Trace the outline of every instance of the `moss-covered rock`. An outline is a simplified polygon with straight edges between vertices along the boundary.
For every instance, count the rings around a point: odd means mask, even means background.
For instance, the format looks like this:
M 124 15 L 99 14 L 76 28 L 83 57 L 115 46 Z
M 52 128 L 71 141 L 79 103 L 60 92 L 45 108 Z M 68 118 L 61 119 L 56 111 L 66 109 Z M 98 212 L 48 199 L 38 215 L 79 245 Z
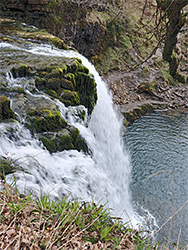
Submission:
M 80 97 L 78 92 L 74 91 L 65 90 L 63 91 L 62 91 L 60 100 L 67 106 L 73 106 L 80 105 Z
M 59 132 L 58 133 L 56 139 L 57 137 L 57 151 L 61 151 L 66 150 L 73 149 L 75 148 L 73 143 L 73 141 L 74 143 L 73 138 L 70 132 L 66 129 L 67 130 L 63 130 Z
M 56 98 L 57 98 L 67 106 L 74 106 L 82 104 L 88 109 L 88 113 L 91 114 L 95 105 L 97 98 L 96 84 L 94 79 L 92 75 L 90 74 L 88 69 L 82 65 L 81 59 L 76 59 L 63 67 L 56 66 L 52 66 L 44 68 L 37 70 L 37 74 L 38 76 L 35 81 L 36 85 L 38 89 L 43 91 Z
M 40 136 L 40 140 L 41 140 L 43 144 L 50 153 L 53 153 L 57 151 L 56 142 L 57 141 L 56 138 L 55 138 L 53 133 L 49 134 L 51 133 L 48 133 Z
M 40 139 L 45 147 L 49 150 L 50 153 L 53 153 L 59 151 L 75 149 L 79 151 L 88 152 L 88 148 L 84 138 L 81 137 L 78 129 L 74 127 L 67 127 L 66 129 L 62 129 L 62 130 L 55 133 L 50 132 L 44 133 L 40 135 Z
M 96 83 L 94 79 L 90 74 L 87 74 L 82 72 L 78 72 L 76 76 L 76 81 L 77 83 L 76 88 L 77 90 L 80 94 L 80 101 L 84 106 L 88 108 L 88 112 L 90 115 L 93 110 L 95 105 L 95 104 L 97 100 Z
M 32 75 L 31 70 L 32 69 L 28 66 L 24 64 L 20 64 L 20 66 L 18 67 L 13 67 L 11 70 L 11 72 L 14 78 L 21 77 L 25 77 L 30 76 Z
M 74 90 L 74 87 L 72 82 L 66 79 L 62 79 L 57 77 L 53 77 L 48 79 L 46 78 L 37 78 L 36 81 L 36 85 L 40 90 L 44 90 L 45 91 L 46 89 L 53 90 L 59 95 L 60 95 L 63 89 L 70 90 Z
M 7 119 L 13 119 L 15 118 L 15 114 L 11 108 L 10 107 L 10 100 L 5 96 L 0 96 L 0 121 Z
M 131 111 L 127 112 L 122 112 L 122 113 L 124 117 L 124 122 L 125 126 L 127 126 L 132 125 L 132 124 L 135 120 L 149 112 L 152 112 L 153 110 L 153 106 L 149 104 L 145 104 L 141 106 L 139 106 Z
M 68 117 L 70 112 L 74 112 L 75 121 L 83 122 L 87 113 L 91 114 L 97 99 L 96 90 L 96 84 L 93 77 L 89 72 L 88 68 L 85 67 L 80 59 L 48 55 L 37 55 L 26 48 L 38 47 L 39 38 L 48 44 L 50 43 L 60 48 L 66 49 L 66 47 L 61 39 L 51 36 L 44 31 L 38 31 L 36 28 L 12 22 L 8 23 L 3 27 L 3 36 L 13 36 L 7 42 L 11 43 L 10 48 L 0 53 L 0 57 L 2 57 L 2 62 L 0 70 L 0 84 L 1 92 L 11 96 L 12 104 L 22 123 L 28 127 L 34 136 L 39 137 L 44 146 L 52 153 L 58 151 L 74 149 L 81 151 L 88 152 L 87 144 L 80 134 L 79 130 L 69 125 L 61 115 L 57 104 L 54 98 L 58 99 L 67 106 L 72 106 L 65 110 Z M 1 97 L 0 108 L 0 120 L 14 118 L 14 114 L 10 107 L 10 101 L 5 97 Z M 9 71 L 16 79 L 14 83 L 7 76 Z M 44 96 L 39 91 L 45 92 Z M 2 24 L 0 18 L 0 25 Z
M 42 110 L 44 111 L 39 113 L 36 111 L 30 112 L 29 115 L 30 115 L 29 120 L 30 124 L 28 126 L 32 132 L 41 133 L 41 132 L 56 131 L 66 127 L 67 126 L 67 122 L 62 118 L 60 112 L 56 111 L 53 112 L 53 113 L 49 110 Z

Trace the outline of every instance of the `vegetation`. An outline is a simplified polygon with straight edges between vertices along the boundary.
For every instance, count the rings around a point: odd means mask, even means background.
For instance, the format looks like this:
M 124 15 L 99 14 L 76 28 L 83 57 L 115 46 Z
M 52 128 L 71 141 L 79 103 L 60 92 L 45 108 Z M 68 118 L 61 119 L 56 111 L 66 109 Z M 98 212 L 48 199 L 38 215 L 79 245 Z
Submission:
M 33 200 L 32 194 L 27 195 L 27 196 L 19 194 L 16 189 L 11 187 L 5 182 L 3 185 L 5 191 L 0 191 L 0 205 L 1 209 L 0 216 L 0 232 L 1 236 L 0 247 L 2 249 L 36 249 L 44 250 L 51 249 L 55 250 L 60 249 L 115 249 L 144 249 L 146 250 L 157 249 L 157 247 L 150 243 L 147 236 L 143 236 L 137 231 L 122 223 L 120 218 L 116 218 L 110 217 L 110 211 L 103 206 L 98 205 L 93 202 L 87 203 L 78 200 L 70 201 L 70 197 L 62 198 L 60 202 L 50 200 L 48 196 L 42 196 Z
M 7 119 L 13 119 L 15 118 L 15 114 L 11 108 L 10 107 L 10 100 L 5 96 L 0 96 L 0 121 Z

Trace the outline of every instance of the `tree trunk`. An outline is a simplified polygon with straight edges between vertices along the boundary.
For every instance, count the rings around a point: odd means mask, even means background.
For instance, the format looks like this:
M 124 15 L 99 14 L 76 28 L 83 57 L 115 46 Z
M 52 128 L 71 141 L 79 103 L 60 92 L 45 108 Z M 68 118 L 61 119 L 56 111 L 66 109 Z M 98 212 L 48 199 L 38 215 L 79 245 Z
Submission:
M 185 79 L 178 74 L 177 72 L 178 66 L 178 62 L 175 56 L 174 50 L 176 46 L 177 40 L 177 36 L 180 30 L 183 26 L 185 22 L 185 21 L 182 14 L 182 8 L 184 7 L 188 4 L 188 0 L 174 0 L 176 1 L 170 0 L 157 0 L 158 8 L 161 8 L 166 14 L 168 18 L 168 22 L 166 25 L 166 30 L 165 41 L 163 51 L 163 58 L 164 60 L 169 62 L 169 71 L 173 78 L 177 78 L 185 83 Z

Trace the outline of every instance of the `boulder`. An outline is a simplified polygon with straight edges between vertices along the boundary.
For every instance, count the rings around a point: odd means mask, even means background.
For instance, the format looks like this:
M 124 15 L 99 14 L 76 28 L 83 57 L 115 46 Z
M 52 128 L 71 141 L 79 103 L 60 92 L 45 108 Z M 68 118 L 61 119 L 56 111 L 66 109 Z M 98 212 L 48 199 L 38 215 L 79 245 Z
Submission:
M 13 119 L 15 118 L 15 114 L 14 112 L 10 107 L 10 100 L 5 96 L 0 96 L 0 121 L 7 119 Z

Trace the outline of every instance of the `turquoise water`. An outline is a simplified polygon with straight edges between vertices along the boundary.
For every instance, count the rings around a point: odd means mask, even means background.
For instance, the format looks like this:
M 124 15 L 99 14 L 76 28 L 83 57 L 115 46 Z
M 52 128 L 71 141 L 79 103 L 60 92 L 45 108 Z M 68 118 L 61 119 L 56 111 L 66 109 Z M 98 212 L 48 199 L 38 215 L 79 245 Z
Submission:
M 131 127 L 127 128 L 125 138 L 125 143 L 128 150 L 129 150 L 132 162 L 132 178 L 131 189 L 133 202 L 137 210 L 141 213 L 145 210 L 147 210 L 154 216 L 159 227 L 160 227 L 169 219 L 173 207 L 173 213 L 174 213 L 183 206 L 188 199 L 188 114 L 183 114 L 176 116 L 169 115 L 151 114 L 153 115 L 146 116 L 136 121 Z M 186 204 L 183 209 L 174 216 L 172 222 L 172 226 L 171 243 L 177 243 L 178 239 L 184 245 L 188 244 L 188 204 Z M 155 236 L 157 240 L 165 242 L 169 239 L 170 223 L 169 221 Z M 149 177 L 155 173 L 159 173 L 151 177 Z

